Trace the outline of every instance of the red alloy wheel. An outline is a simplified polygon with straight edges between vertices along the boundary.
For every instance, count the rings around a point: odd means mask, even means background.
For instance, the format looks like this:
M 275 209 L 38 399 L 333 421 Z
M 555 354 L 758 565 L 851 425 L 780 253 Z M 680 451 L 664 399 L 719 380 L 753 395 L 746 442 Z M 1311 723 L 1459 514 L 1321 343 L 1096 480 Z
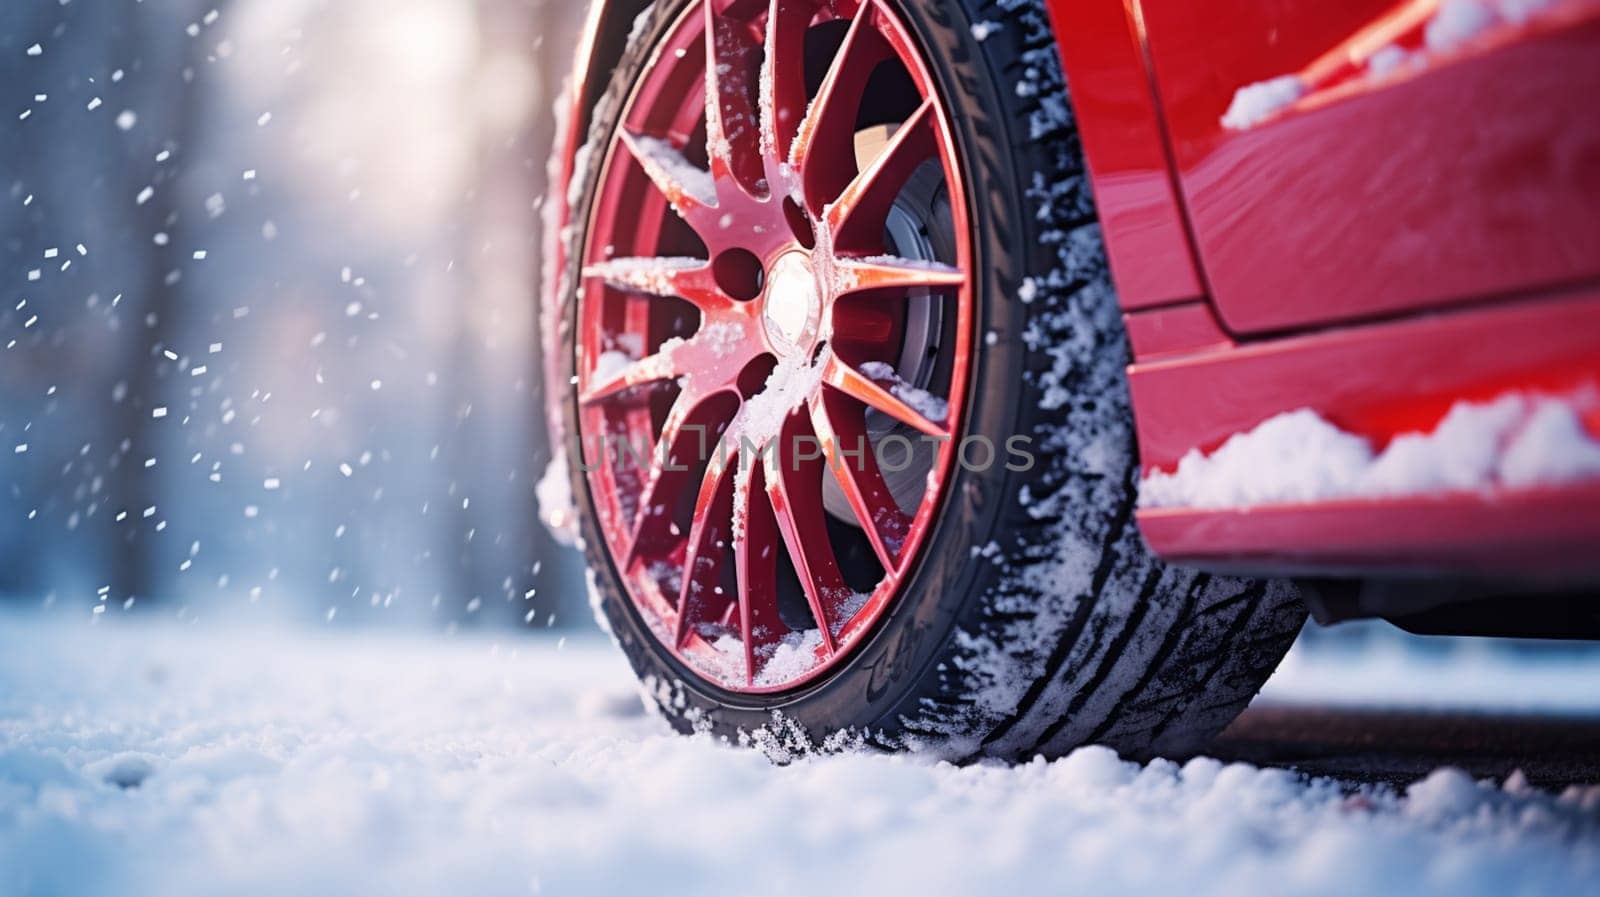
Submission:
M 794 688 L 833 669 L 897 601 L 940 507 L 959 442 L 972 332 L 971 248 L 964 191 L 946 111 L 919 50 L 887 0 L 706 0 L 687 9 L 653 53 L 608 145 L 590 213 L 576 316 L 578 427 L 586 480 L 607 552 L 639 617 L 674 657 L 707 681 L 729 691 L 764 694 Z

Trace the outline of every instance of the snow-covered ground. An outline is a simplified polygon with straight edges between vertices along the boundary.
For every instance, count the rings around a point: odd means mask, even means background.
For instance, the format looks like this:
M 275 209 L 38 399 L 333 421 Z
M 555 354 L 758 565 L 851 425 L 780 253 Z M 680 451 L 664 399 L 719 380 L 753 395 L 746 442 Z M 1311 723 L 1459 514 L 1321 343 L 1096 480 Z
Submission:
M 845 753 L 776 766 L 759 752 L 673 735 L 635 699 L 629 672 L 608 643 L 503 634 L 495 637 L 181 626 L 103 618 L 99 624 L 0 615 L 0 894 L 297 894 L 893 894 L 1066 893 L 1231 894 L 1600 894 L 1600 786 L 1550 793 L 1481 783 L 1441 770 L 1401 791 L 1300 778 L 1289 772 L 1201 760 L 1132 764 L 1094 747 L 1051 763 L 955 768 L 911 757 Z M 1600 713 L 1600 662 L 1575 656 L 1541 670 L 1494 655 L 1414 659 L 1400 652 L 1352 672 L 1350 658 L 1327 650 L 1298 655 L 1268 691 L 1275 700 L 1457 701 Z
M 1498 714 L 1546 714 L 1600 718 L 1600 647 L 1576 643 L 1521 643 L 1492 639 L 1446 639 L 1412 636 L 1381 622 L 1345 623 L 1331 629 L 1310 629 L 1268 682 L 1257 701 L 1338 707 L 1397 708 L 1431 711 L 1471 711 Z

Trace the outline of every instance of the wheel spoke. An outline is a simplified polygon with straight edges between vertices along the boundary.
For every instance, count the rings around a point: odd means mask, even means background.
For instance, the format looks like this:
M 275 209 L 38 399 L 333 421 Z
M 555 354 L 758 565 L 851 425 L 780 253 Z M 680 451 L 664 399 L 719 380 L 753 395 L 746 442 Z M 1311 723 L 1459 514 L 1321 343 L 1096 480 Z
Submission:
M 896 393 L 905 393 L 909 390 L 905 384 L 893 383 L 886 387 L 833 354 L 826 364 L 823 374 L 823 381 L 830 386 L 887 415 L 930 436 L 943 438 L 950 434 L 940 414 L 927 414 Z M 930 409 L 940 408 L 943 401 L 923 393 L 916 405 Z
M 709 610 L 728 603 L 732 596 L 717 596 L 724 553 L 719 549 L 726 544 L 731 517 L 734 478 L 729 466 L 712 463 L 706 466 L 695 502 L 693 521 L 687 540 L 678 603 L 675 644 L 682 648 L 695 622 L 710 620 Z
M 767 648 L 781 641 L 790 631 L 778 612 L 776 583 L 778 546 L 781 536 L 764 485 L 764 472 L 755 458 L 739 466 L 734 494 L 732 526 L 738 595 L 739 622 L 749 684 L 754 684 L 758 673 L 758 661 Z
M 819 213 L 827 201 L 839 195 L 854 171 L 854 132 L 859 105 L 868 80 L 875 66 L 892 55 L 892 50 L 871 24 L 876 11 L 872 3 L 863 1 L 810 106 L 799 126 L 789 156 L 790 165 L 800 173 L 806 202 L 812 213 Z
M 826 529 L 826 520 L 821 498 L 822 458 L 800 460 L 796 444 L 810 433 L 803 416 L 791 415 L 780 430 L 780 451 L 763 454 L 764 486 L 780 533 L 820 631 L 822 645 L 829 656 L 837 650 L 834 640 L 836 628 L 844 623 L 840 605 L 852 594 L 841 575 Z
M 824 222 L 833 239 L 835 249 L 858 243 L 870 250 L 881 242 L 882 229 L 894 200 L 918 166 L 926 160 L 938 157 L 937 116 L 931 101 L 925 102 L 895 131 L 880 154 L 839 192 L 837 200 L 829 204 L 824 212 Z
M 684 376 L 687 372 L 675 357 L 680 345 L 626 364 L 589 386 L 579 397 L 581 403 L 588 404 L 613 398 L 635 387 L 669 380 Z
M 760 153 L 760 125 L 755 105 L 761 46 L 752 37 L 746 24 L 717 12 L 718 0 L 704 0 L 706 63 L 705 88 L 706 95 L 707 151 L 712 179 L 720 184 L 730 177 L 751 195 L 760 195 L 765 169 Z
M 655 528 L 663 525 L 669 516 L 666 498 L 672 494 L 672 486 L 681 481 L 688 470 L 687 460 L 678 445 L 696 412 L 705 405 L 705 398 L 686 390 L 675 401 L 666 418 L 661 433 L 651 451 L 645 481 L 640 493 L 628 549 L 624 561 L 624 568 L 631 567 Z M 698 435 L 706 441 L 694 457 L 703 458 L 710 440 L 705 430 L 701 429 Z
M 589 404 L 623 396 L 634 387 L 675 379 L 687 391 L 706 396 L 720 389 L 731 388 L 739 366 L 749 355 L 749 325 L 746 319 L 731 316 L 706 322 L 688 340 L 676 338 L 665 340 L 656 352 L 643 358 L 607 367 L 603 376 L 595 376 L 580 395 L 580 403 Z
M 697 233 L 705 234 L 714 226 L 716 191 L 712 175 L 687 160 L 680 149 L 667 140 L 631 133 L 623 129 L 620 133 L 622 142 L 655 186 L 682 219 Z
M 918 288 L 934 289 L 959 286 L 966 282 L 965 273 L 957 268 L 935 262 L 887 256 L 874 256 L 859 258 L 835 258 L 835 268 L 842 276 L 836 281 L 838 294 L 876 290 L 906 290 Z
M 867 435 L 863 417 L 860 413 L 852 414 L 842 406 L 837 393 L 825 391 L 811 399 L 810 408 L 813 427 L 821 442 L 831 470 L 868 538 L 886 574 L 895 577 L 899 568 L 899 553 L 910 528 L 911 519 L 902 512 L 886 485 Z
M 611 259 L 586 266 L 582 271 L 584 278 L 596 278 L 615 288 L 654 297 L 678 297 L 690 302 L 702 311 L 723 307 L 727 304 L 717 290 L 709 263 L 702 259 L 687 257 L 625 257 Z
M 598 279 L 613 288 L 649 297 L 682 299 L 692 304 L 706 317 L 720 314 L 731 307 L 732 301 L 718 289 L 709 263 L 702 259 L 686 257 L 621 257 L 586 266 L 582 272 L 584 278 Z
M 806 107 L 806 91 L 804 67 L 804 46 L 805 26 L 815 11 L 807 0 L 770 0 L 766 30 L 761 90 L 762 147 L 764 155 L 776 159 L 787 159 Z

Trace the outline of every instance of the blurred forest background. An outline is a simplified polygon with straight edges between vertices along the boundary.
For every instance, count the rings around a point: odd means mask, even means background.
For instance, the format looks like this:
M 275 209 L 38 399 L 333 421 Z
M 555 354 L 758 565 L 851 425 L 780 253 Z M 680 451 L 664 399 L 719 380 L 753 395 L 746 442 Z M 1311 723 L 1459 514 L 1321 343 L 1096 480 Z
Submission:
M 557 91 L 570 66 L 584 4 L 569 0 L 7 0 L 0 16 L 0 601 L 119 613 L 158 612 L 205 619 L 240 612 L 310 618 L 550 625 L 583 616 L 578 557 L 556 546 L 538 523 L 533 490 L 545 463 L 536 324 L 539 215 Z

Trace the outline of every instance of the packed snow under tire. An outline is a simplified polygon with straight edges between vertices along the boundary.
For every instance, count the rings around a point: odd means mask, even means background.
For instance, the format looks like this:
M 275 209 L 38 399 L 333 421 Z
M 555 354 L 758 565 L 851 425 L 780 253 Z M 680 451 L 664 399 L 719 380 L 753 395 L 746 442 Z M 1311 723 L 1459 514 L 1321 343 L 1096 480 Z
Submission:
M 832 674 L 782 694 L 745 694 L 723 690 L 685 667 L 656 640 L 627 597 L 597 527 L 589 484 L 573 464 L 572 485 L 591 571 L 597 614 L 627 654 L 649 697 L 676 727 L 793 749 L 846 741 L 958 759 L 1057 756 L 1085 743 L 1103 743 L 1131 756 L 1181 755 L 1199 748 L 1241 711 L 1287 651 L 1306 614 L 1288 582 L 1228 578 L 1163 564 L 1148 552 L 1134 523 L 1138 470 L 1127 384 L 1125 340 L 1051 28 L 1039 0 L 939 0 L 895 5 L 918 38 L 954 117 L 958 154 L 967 179 L 975 249 L 976 353 L 964 429 L 1001 445 L 1014 435 L 1030 436 L 1036 464 L 1022 472 L 1002 465 L 954 471 L 936 526 L 903 590 L 878 625 Z M 644 14 L 594 115 L 584 158 L 602 153 L 633 85 L 686 1 L 663 1 Z M 575 372 L 574 290 L 585 237 L 585 214 L 601 176 L 598 164 L 578 169 L 563 291 L 564 379 Z M 579 452 L 576 395 L 564 403 L 568 456 Z

